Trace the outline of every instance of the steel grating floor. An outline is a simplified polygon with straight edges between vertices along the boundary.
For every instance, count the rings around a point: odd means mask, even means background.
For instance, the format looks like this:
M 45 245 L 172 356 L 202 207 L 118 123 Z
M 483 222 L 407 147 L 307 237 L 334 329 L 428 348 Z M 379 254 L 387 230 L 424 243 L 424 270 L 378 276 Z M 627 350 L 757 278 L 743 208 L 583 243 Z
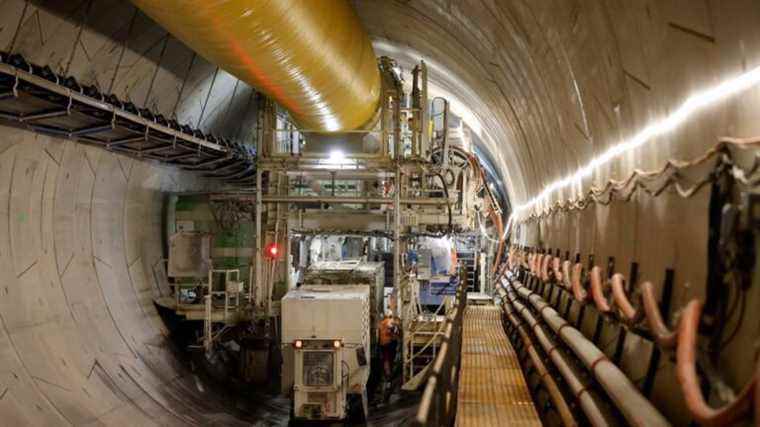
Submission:
M 535 408 L 527 385 L 522 373 L 516 353 L 509 343 L 501 322 L 501 311 L 497 306 L 468 306 L 465 311 L 456 425 L 461 427 L 474 426 L 501 426 L 506 425 L 529 426 L 540 426 L 541 422 Z

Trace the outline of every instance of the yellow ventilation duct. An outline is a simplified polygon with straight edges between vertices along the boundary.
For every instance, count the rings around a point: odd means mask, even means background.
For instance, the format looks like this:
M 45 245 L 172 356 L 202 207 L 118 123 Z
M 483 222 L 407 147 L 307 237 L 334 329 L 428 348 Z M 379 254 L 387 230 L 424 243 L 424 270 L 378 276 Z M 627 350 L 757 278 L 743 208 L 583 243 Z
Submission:
M 379 103 L 381 81 L 373 48 L 348 0 L 132 0 L 137 6 L 171 33 L 205 58 L 266 94 L 288 110 L 302 129 L 325 131 L 340 131 L 356 129 L 366 124 L 375 113 Z

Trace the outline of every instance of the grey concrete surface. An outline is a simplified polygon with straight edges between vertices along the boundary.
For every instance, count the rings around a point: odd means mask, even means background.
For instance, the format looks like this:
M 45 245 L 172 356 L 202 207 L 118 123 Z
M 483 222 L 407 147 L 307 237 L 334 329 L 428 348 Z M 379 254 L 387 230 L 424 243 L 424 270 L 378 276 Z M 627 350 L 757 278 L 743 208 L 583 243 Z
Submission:
M 218 415 L 237 412 L 209 394 L 201 392 L 188 368 L 177 361 L 165 336 L 167 332 L 153 305 L 152 297 L 168 290 L 154 280 L 151 268 L 163 255 L 161 241 L 164 192 L 205 188 L 196 177 L 85 146 L 8 127 L 0 127 L 0 219 L 3 231 L 0 235 L 0 410 L 3 425 L 169 425 L 204 424 L 231 417 Z
M 150 301 L 156 290 L 149 267 L 160 255 L 160 206 L 163 192 L 205 184 L 178 172 L 4 126 L 0 130 L 0 377 L 0 416 L 3 424 L 36 425 L 95 424 L 128 425 L 232 422 L 224 404 L 206 403 L 192 377 L 166 348 L 163 326 Z M 760 65 L 760 6 L 753 0 L 387 0 L 352 0 L 377 49 L 409 64 L 421 57 L 431 65 L 431 82 L 457 96 L 482 126 L 484 147 L 506 178 L 506 191 L 515 206 L 527 201 L 549 183 L 569 173 L 653 120 L 668 114 L 694 92 Z M 101 89 L 206 131 L 248 142 L 253 136 L 255 113 L 250 103 L 253 90 L 180 44 L 124 0 L 49 1 L 4 0 L 0 2 L 0 49 L 16 52 Z M 523 231 L 522 242 L 567 250 L 603 260 L 612 255 L 624 273 L 631 261 L 639 262 L 641 276 L 660 286 L 666 267 L 677 271 L 672 307 L 675 314 L 689 298 L 704 295 L 707 257 L 706 245 L 708 188 L 686 201 L 668 192 L 657 198 L 637 194 L 632 201 L 555 216 Z M 623 178 L 635 168 L 656 169 L 668 159 L 688 159 L 700 155 L 721 136 L 748 137 L 760 134 L 760 89 L 755 88 L 704 110 L 674 131 L 607 164 L 580 185 L 559 192 L 553 200 L 570 197 L 610 178 Z M 723 353 L 723 372 L 732 387 L 743 385 L 751 370 L 754 353 L 746 348 L 759 334 L 756 313 Z M 677 425 L 688 422 L 670 361 L 666 356 L 656 379 L 653 400 Z M 642 378 L 650 345 L 629 337 L 621 365 L 632 379 Z M 614 346 L 615 328 L 605 327 L 602 341 L 609 354 Z M 588 315 L 582 329 L 589 334 L 597 319 Z M 751 308 L 760 303 L 756 287 L 747 300 Z
M 760 65 L 760 5 L 752 0 L 605 0 L 589 1 L 567 0 L 428 0 L 394 1 L 353 0 L 379 52 L 402 58 L 407 65 L 421 57 L 431 64 L 431 81 L 457 95 L 484 127 L 484 147 L 492 153 L 507 180 L 507 191 L 513 205 L 525 203 L 548 184 L 571 173 L 607 149 L 675 110 L 691 95 Z M 676 270 L 671 312 L 675 316 L 691 297 L 704 297 L 707 267 L 707 207 L 710 191 L 708 187 L 686 201 L 669 192 L 656 198 L 638 194 L 630 203 L 617 202 L 608 207 L 594 205 L 582 211 L 562 214 L 524 228 L 520 243 L 580 253 L 584 260 L 592 253 L 602 266 L 613 256 L 620 271 L 627 275 L 631 261 L 639 262 L 641 276 L 661 288 L 666 267 Z M 603 185 L 609 178 L 624 179 L 636 168 L 645 170 L 660 169 L 668 159 L 689 160 L 702 154 L 722 136 L 749 137 L 760 135 L 760 122 L 755 118 L 760 104 L 760 88 L 756 87 L 702 110 L 677 129 L 601 167 L 580 184 L 555 193 L 550 202 L 577 196 L 593 185 Z M 732 387 L 742 387 L 751 375 L 756 351 L 746 351 L 746 343 L 755 341 L 760 331 L 756 318 L 747 322 L 721 356 L 721 369 Z M 688 421 L 670 358 L 664 356 L 652 397 L 665 415 L 680 425 Z M 630 378 L 642 379 L 651 346 L 644 340 L 628 338 L 622 363 Z M 601 341 L 608 355 L 614 352 L 616 328 L 606 324 Z M 597 317 L 586 315 L 583 331 L 592 336 Z M 760 292 L 753 288 L 747 303 L 760 304 Z

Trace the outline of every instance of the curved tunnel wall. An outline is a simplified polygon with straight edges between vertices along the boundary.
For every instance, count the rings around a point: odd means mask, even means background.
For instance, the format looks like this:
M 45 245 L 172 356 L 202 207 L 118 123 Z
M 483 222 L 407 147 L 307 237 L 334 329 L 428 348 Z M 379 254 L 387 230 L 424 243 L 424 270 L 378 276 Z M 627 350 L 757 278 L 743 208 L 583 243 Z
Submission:
M 151 301 L 155 294 L 169 291 L 154 279 L 152 266 L 164 256 L 161 241 L 164 192 L 204 188 L 194 177 L 97 149 L 17 129 L 3 127 L 0 148 L 0 221 L 5 232 L 0 233 L 0 324 L 0 413 L 7 425 L 82 425 L 91 424 L 183 425 L 214 420 L 209 414 L 231 412 L 210 395 L 201 396 L 193 376 L 177 361 L 165 337 L 166 331 Z
M 378 50 L 420 56 L 437 66 L 430 67 L 430 79 L 468 105 L 491 138 L 484 141 L 506 178 L 510 201 L 518 206 L 539 193 L 546 185 L 569 174 L 621 140 L 638 132 L 652 121 L 668 115 L 691 95 L 760 65 L 760 6 L 749 0 L 715 1 L 542 1 L 426 0 L 380 4 L 371 0 L 353 0 Z M 655 198 L 639 192 L 629 203 L 615 202 L 607 207 L 592 204 L 583 211 L 558 214 L 546 220 L 523 227 L 518 243 L 579 253 L 584 261 L 591 253 L 602 267 L 613 256 L 618 270 L 627 275 L 632 261 L 638 262 L 640 277 L 652 281 L 660 294 L 667 267 L 676 271 L 671 314 L 675 316 L 691 297 L 705 297 L 709 188 L 704 188 L 687 201 L 669 191 Z M 557 193 L 551 202 L 586 192 L 592 184 L 602 186 L 609 178 L 624 179 L 635 169 L 660 169 L 668 159 L 692 160 L 717 143 L 719 136 L 748 137 L 760 135 L 760 123 L 755 119 L 760 108 L 760 88 L 755 87 L 695 114 L 683 126 L 603 166 L 581 184 Z M 746 321 L 738 336 L 723 350 L 721 366 L 729 383 L 738 390 L 752 374 L 754 356 L 741 347 L 759 333 L 756 321 Z M 653 397 L 668 418 L 681 423 L 689 422 L 671 361 L 663 360 L 656 375 Z M 644 378 L 651 344 L 628 336 L 622 364 L 631 379 Z M 614 352 L 615 328 L 605 327 L 601 341 L 608 356 Z M 589 336 L 593 334 L 596 318 L 586 315 L 583 330 Z M 757 303 L 760 294 L 755 288 L 748 300 Z
M 66 424 L 66 420 L 119 423 L 121 414 L 131 419 L 182 424 L 174 413 L 187 410 L 177 401 L 200 396 L 191 379 L 162 347 L 162 326 L 149 302 L 152 282 L 146 262 L 159 254 L 159 197 L 179 185 L 196 185 L 187 176 L 67 142 L 4 127 L 0 136 L 0 219 L 7 223 L 0 249 L 0 311 L 4 325 L 0 357 L 0 415 L 32 423 Z M 760 8 L 750 0 L 631 2 L 438 1 L 380 2 L 355 0 L 356 11 L 373 39 L 401 51 L 415 51 L 440 67 L 431 70 L 431 80 L 450 91 L 460 93 L 491 138 L 483 142 L 506 177 L 511 202 L 521 204 L 548 183 L 571 172 L 615 142 L 674 109 L 693 92 L 760 64 Z M 250 107 L 252 89 L 186 48 L 130 5 L 122 1 L 62 2 L 7 0 L 0 5 L 0 49 L 23 53 L 27 58 L 132 101 L 204 130 L 245 141 L 251 138 L 255 113 Z M 624 274 L 631 260 L 640 262 L 640 274 L 660 286 L 666 267 L 675 269 L 674 313 L 691 297 L 704 294 L 708 189 L 687 201 L 668 193 L 656 198 L 638 194 L 632 202 L 590 207 L 581 212 L 560 215 L 524 230 L 523 243 L 565 249 L 602 260 L 613 255 Z M 745 137 L 759 134 L 760 91 L 753 89 L 700 113 L 676 131 L 603 167 L 585 186 L 624 176 L 633 168 L 657 169 L 670 157 L 687 159 L 701 154 L 722 135 Z M 663 359 L 652 396 L 668 418 L 687 423 L 671 362 Z M 753 355 L 740 346 L 757 336 L 757 321 L 750 323 L 724 352 L 727 379 L 736 389 L 746 380 Z M 629 337 L 622 364 L 630 378 L 642 377 L 649 344 Z M 138 217 L 150 226 L 139 242 L 131 240 Z M 188 415 L 203 422 L 209 416 L 196 412 Z M 601 342 L 614 342 L 607 328 Z M 596 319 L 589 315 L 585 333 Z M 758 303 L 755 292 L 747 304 Z
M 0 416 L 7 425 L 141 425 L 250 424 L 251 416 L 236 409 L 237 400 L 224 401 L 177 359 L 152 300 L 160 292 L 152 268 L 163 256 L 163 209 L 167 192 L 209 190 L 210 183 L 190 174 L 117 155 L 101 149 L 0 125 L 0 248 Z M 0 50 L 23 54 L 29 61 L 50 66 L 54 71 L 75 77 L 81 85 L 95 85 L 100 90 L 218 136 L 249 143 L 255 130 L 254 90 L 188 49 L 130 4 L 122 1 L 60 2 L 10 0 L 0 4 Z

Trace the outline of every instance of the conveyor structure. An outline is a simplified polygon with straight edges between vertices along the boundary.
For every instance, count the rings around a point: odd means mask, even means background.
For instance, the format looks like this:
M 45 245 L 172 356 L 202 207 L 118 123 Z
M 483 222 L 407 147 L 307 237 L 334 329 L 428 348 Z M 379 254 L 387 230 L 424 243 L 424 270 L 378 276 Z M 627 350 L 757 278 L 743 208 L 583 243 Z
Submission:
M 71 139 L 139 159 L 152 160 L 197 172 L 233 185 L 250 185 L 255 175 L 255 150 L 252 146 L 217 138 L 135 105 L 121 100 L 113 95 L 103 94 L 94 86 L 83 87 L 72 77 L 58 75 L 48 67 L 29 63 L 20 55 L 0 52 L 0 118 L 12 121 L 35 131 Z

